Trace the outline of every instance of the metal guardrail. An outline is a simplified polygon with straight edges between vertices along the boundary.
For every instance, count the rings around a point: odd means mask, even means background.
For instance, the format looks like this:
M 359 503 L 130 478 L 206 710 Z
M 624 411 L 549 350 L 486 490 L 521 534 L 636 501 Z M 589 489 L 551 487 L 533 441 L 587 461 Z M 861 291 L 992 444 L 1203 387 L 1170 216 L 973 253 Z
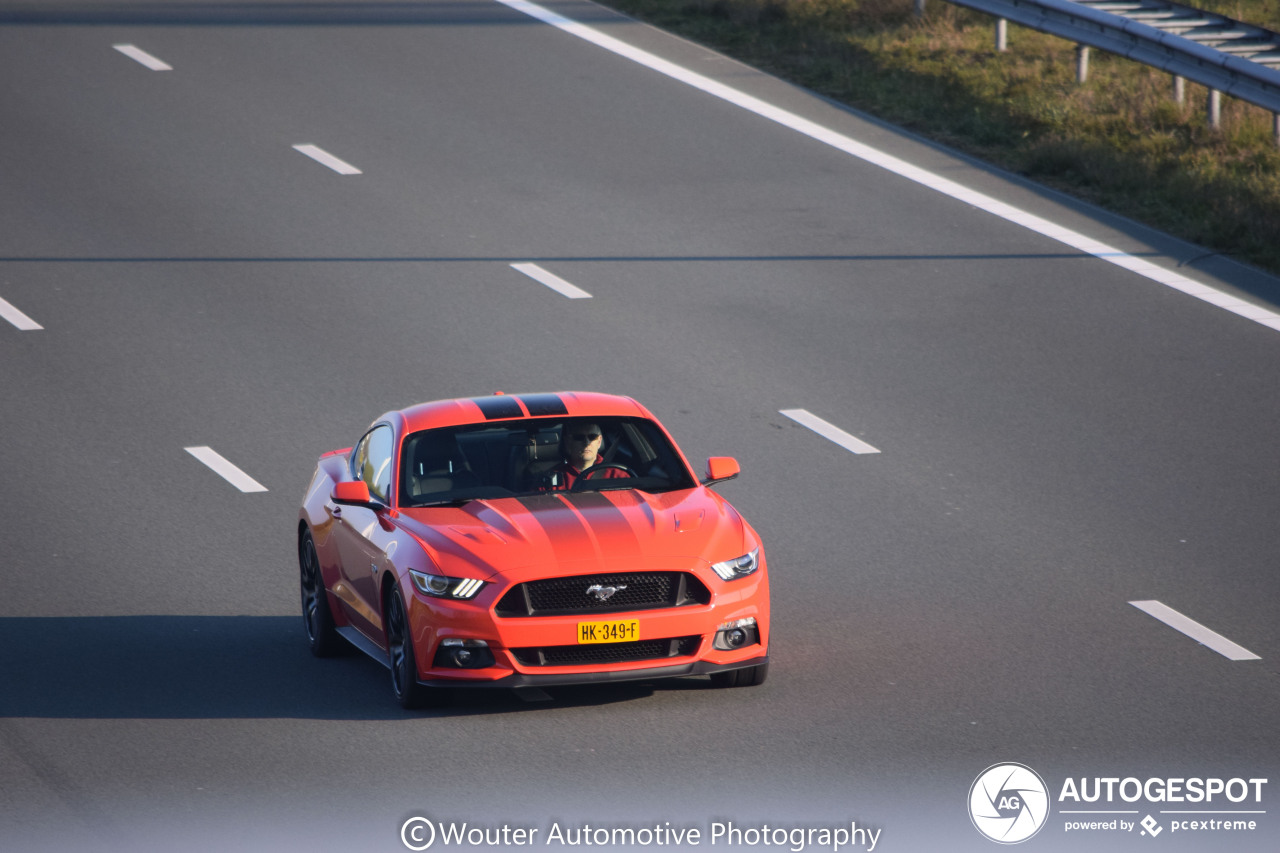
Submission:
M 1132 59 L 1210 88 L 1210 124 L 1217 124 L 1217 93 L 1224 93 L 1272 111 L 1278 141 L 1280 145 L 1280 34 L 1222 16 L 1158 0 L 948 0 L 997 17 L 997 44 L 1003 50 L 1003 20 L 1010 20 L 1027 27 Z M 1078 77 L 1083 81 L 1087 67 L 1087 51 L 1081 51 Z M 917 0 L 917 10 L 922 9 L 923 0 Z

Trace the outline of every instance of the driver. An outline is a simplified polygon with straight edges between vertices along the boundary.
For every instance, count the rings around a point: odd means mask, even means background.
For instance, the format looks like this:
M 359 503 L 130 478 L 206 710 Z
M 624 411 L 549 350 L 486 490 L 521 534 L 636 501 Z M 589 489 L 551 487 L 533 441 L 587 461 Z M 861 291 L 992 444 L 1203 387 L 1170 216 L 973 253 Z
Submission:
M 561 427 L 560 450 L 564 460 L 544 474 L 542 491 L 571 489 L 584 470 L 605 462 L 600 452 L 603 441 L 603 434 L 598 422 L 570 422 Z M 611 467 L 592 475 L 590 479 L 626 478 L 628 474 L 619 468 Z

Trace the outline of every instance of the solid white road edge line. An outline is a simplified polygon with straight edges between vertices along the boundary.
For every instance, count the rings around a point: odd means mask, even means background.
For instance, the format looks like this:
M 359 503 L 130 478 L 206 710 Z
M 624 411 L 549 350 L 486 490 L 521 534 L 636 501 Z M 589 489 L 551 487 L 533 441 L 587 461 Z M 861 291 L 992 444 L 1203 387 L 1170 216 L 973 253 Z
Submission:
M 517 263 L 509 265 L 515 270 L 533 279 L 568 298 L 575 299 L 592 298 L 590 293 L 532 263 Z
M 3 298 L 0 298 L 0 316 L 20 330 L 24 331 L 44 329 L 43 327 Z
M 186 451 L 241 491 L 246 493 L 255 492 L 267 492 L 266 488 L 208 446 L 186 447 Z
M 356 175 L 363 174 L 361 170 L 321 149 L 313 144 L 298 144 L 291 146 L 296 150 L 342 175 Z
M 154 71 L 167 71 L 172 70 L 172 66 L 152 55 L 131 44 L 114 44 L 113 48 L 150 69 Z
M 870 454 L 881 453 L 878 449 L 866 443 L 804 409 L 785 409 L 778 412 L 855 454 Z
M 1104 243 L 973 190 L 852 139 L 802 117 L 694 72 L 525 0 L 497 0 L 509 7 L 593 44 L 821 142 L 939 192 L 1081 251 L 1273 329 L 1280 331 L 1280 313 L 1253 304 L 1126 253 Z
M 1133 606 L 1233 661 L 1246 660 L 1259 660 L 1259 656 L 1162 603 L 1154 600 L 1128 602 Z

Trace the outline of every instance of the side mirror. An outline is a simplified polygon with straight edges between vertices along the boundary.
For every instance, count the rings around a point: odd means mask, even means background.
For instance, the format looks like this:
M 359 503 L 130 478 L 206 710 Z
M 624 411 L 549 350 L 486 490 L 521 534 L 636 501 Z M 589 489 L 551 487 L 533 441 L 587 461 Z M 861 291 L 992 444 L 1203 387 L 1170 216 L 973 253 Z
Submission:
M 344 504 L 368 506 L 372 501 L 367 483 L 361 480 L 347 482 L 339 482 L 335 484 L 331 496 L 332 500 L 338 504 Z
M 741 470 L 738 461 L 731 457 L 710 457 L 707 466 L 707 476 L 703 483 L 707 485 L 737 477 Z

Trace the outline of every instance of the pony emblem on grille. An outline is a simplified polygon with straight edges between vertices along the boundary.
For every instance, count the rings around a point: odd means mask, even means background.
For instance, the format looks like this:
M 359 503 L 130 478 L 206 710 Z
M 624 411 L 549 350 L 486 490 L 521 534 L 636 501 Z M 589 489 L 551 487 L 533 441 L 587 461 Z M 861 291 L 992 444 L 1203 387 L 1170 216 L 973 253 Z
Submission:
M 614 586 L 607 586 L 599 584 L 593 584 L 586 589 L 585 594 L 590 596 L 593 595 L 601 602 L 605 602 L 616 593 L 627 588 L 626 584 L 621 584 Z

